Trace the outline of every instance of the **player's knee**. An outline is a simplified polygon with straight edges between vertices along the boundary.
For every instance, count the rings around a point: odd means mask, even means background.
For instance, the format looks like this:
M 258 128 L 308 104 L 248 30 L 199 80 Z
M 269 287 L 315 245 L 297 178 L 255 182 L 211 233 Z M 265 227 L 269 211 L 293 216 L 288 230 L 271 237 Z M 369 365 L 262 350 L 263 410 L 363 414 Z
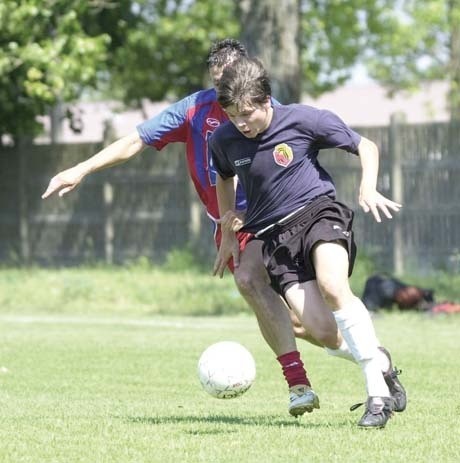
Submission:
M 332 308 L 336 308 L 342 306 L 346 300 L 353 296 L 349 287 L 348 281 L 344 282 L 339 282 L 336 278 L 330 277 L 324 277 L 317 280 L 320 291 L 324 299 L 328 306 Z
M 235 269 L 234 277 L 235 283 L 239 291 L 243 294 L 253 294 L 256 290 L 256 283 L 250 272 L 245 269 Z
M 308 342 L 312 342 L 312 340 L 314 340 L 303 326 L 295 324 L 293 324 L 293 331 L 296 338 L 304 340 Z
M 327 347 L 334 350 L 340 348 L 340 341 L 337 335 L 337 333 L 330 330 L 325 330 L 319 329 L 315 330 L 315 333 L 311 333 L 304 328 L 303 326 L 293 325 L 294 334 L 297 339 L 301 339 L 306 341 L 314 345 L 321 347 Z
M 315 335 L 319 343 L 323 346 L 334 350 L 339 348 L 341 343 L 338 334 L 337 328 L 332 329 L 328 327 L 319 327 Z
M 240 292 L 244 295 L 252 295 L 258 292 L 263 288 L 269 286 L 269 282 L 267 276 L 256 269 L 249 267 L 241 266 L 235 269 L 234 275 L 234 279 L 237 287 Z

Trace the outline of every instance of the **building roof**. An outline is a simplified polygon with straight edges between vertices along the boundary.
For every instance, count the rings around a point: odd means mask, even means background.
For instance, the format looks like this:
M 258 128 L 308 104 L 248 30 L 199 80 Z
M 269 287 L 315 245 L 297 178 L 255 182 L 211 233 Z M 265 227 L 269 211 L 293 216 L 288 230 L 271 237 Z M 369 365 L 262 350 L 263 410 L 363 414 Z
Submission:
M 316 99 L 304 98 L 302 102 L 319 108 L 331 110 L 340 116 L 348 125 L 356 127 L 369 126 L 384 126 L 388 125 L 391 115 L 397 113 L 404 113 L 407 122 L 413 124 L 431 122 L 441 122 L 449 120 L 449 114 L 446 107 L 448 86 L 448 82 L 436 82 L 429 84 L 425 84 L 418 92 L 398 92 L 394 97 L 390 97 L 384 88 L 375 83 L 358 84 L 348 85 L 327 93 Z
M 302 99 L 302 103 L 311 105 L 323 109 L 328 109 L 336 113 L 349 125 L 354 127 L 373 126 L 384 126 L 388 125 L 391 115 L 400 112 L 404 113 L 408 123 L 440 122 L 448 120 L 449 115 L 446 107 L 448 86 L 447 82 L 436 82 L 424 85 L 421 90 L 412 93 L 406 92 L 400 92 L 391 98 L 382 87 L 373 82 L 362 84 L 350 84 L 324 94 L 316 99 L 306 97 Z M 123 110 L 120 103 L 110 101 L 106 102 L 82 102 L 74 105 L 77 116 L 81 118 L 82 126 L 82 133 L 75 133 L 71 129 L 66 118 L 62 127 L 62 142 L 69 143 L 100 142 L 104 137 L 104 132 L 107 122 L 112 122 L 115 137 L 121 137 L 135 130 L 136 126 L 147 118 L 151 118 L 168 106 L 170 102 L 154 102 L 144 101 L 142 109 L 134 110 Z M 36 143 L 48 143 L 50 139 L 50 121 L 48 117 L 41 118 L 45 128 L 45 133 L 36 139 Z

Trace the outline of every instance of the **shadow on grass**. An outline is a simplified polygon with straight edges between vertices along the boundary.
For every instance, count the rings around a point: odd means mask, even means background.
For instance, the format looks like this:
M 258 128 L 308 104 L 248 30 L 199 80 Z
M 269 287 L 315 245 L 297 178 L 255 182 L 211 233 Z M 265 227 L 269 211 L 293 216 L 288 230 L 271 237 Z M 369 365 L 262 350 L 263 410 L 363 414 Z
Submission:
M 275 427 L 281 428 L 288 427 L 317 428 L 327 428 L 350 427 L 350 421 L 314 423 L 309 422 L 307 417 L 295 419 L 281 419 L 277 416 L 248 416 L 244 417 L 240 416 L 218 415 L 196 416 L 190 415 L 180 416 L 182 415 L 169 415 L 167 416 L 159 416 L 149 417 L 135 416 L 117 417 L 132 423 L 152 425 L 183 424 L 215 424 L 245 426 L 252 426 Z M 209 430 L 198 431 L 194 430 L 191 434 L 210 434 Z M 224 431 L 223 429 L 217 430 L 211 432 L 216 433 Z M 224 432 L 232 432 L 226 428 Z

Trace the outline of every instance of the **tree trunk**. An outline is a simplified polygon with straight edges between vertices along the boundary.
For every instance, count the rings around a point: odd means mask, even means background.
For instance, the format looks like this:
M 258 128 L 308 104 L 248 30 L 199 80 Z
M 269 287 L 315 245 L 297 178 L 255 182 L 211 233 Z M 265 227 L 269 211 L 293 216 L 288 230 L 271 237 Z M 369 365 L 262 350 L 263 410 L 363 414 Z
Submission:
M 266 0 L 262 1 L 256 0 L 240 0 L 239 7 L 242 24 L 242 34 L 241 39 L 248 49 L 249 55 L 258 57 L 264 64 L 271 78 L 273 96 L 282 103 L 286 104 L 300 101 L 301 92 L 300 79 L 300 55 L 299 44 L 300 22 L 300 0 Z
M 460 121 L 460 0 L 450 0 L 449 3 L 448 15 L 451 26 L 450 27 L 451 34 L 450 39 L 450 62 L 449 66 L 450 76 L 450 83 L 449 104 L 451 117 L 452 121 Z
M 54 106 L 50 110 L 50 138 L 52 144 L 61 143 L 62 141 L 63 129 L 64 111 L 63 104 L 59 99 Z

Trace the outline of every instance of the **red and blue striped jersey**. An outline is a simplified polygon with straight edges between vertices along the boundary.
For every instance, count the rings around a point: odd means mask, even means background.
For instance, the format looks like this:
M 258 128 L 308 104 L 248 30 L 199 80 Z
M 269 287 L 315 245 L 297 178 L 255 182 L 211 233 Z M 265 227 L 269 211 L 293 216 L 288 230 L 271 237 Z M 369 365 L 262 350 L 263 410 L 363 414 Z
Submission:
M 207 89 L 195 93 L 173 104 L 156 116 L 136 127 L 143 143 L 160 150 L 171 142 L 185 142 L 188 170 L 200 199 L 205 207 L 208 215 L 212 219 L 219 218 L 216 190 L 216 171 L 212 163 L 212 159 L 208 149 L 208 138 L 221 123 L 228 120 L 226 115 L 217 102 L 215 89 Z M 241 210 L 246 209 L 246 200 L 240 185 L 237 190 L 236 203 L 236 209 Z

